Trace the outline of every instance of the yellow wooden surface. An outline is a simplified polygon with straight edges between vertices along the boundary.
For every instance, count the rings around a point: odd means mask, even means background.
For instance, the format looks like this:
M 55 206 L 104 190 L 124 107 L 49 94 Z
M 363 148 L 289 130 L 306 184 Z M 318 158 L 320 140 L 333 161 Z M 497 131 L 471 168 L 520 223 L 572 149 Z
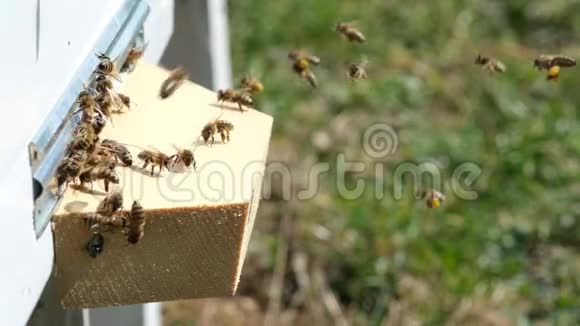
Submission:
M 235 105 L 217 106 L 215 93 L 187 81 L 168 99 L 162 100 L 158 97 L 160 84 L 167 76 L 167 71 L 152 65 L 141 64 L 125 78 L 119 91 L 129 96 L 136 105 L 128 112 L 114 115 L 112 121 L 101 134 L 101 138 L 110 138 L 129 145 L 136 168 L 117 167 L 124 199 L 124 208 L 128 210 L 133 200 L 139 200 L 146 211 L 145 237 L 136 245 L 128 245 L 125 237 L 119 233 L 105 233 L 105 246 L 103 254 L 95 258 L 89 256 L 84 247 L 91 237 L 91 232 L 81 219 L 80 214 L 93 212 L 105 194 L 102 183 L 95 181 L 93 193 L 68 188 L 53 219 L 56 262 L 56 277 L 64 308 L 78 308 L 137 303 L 212 296 L 234 295 L 257 208 L 272 122 L 271 117 L 254 110 L 240 113 Z M 152 177 L 142 169 L 136 154 L 143 148 L 154 147 L 170 155 L 174 151 L 172 145 L 194 150 L 199 171 L 187 170 L 179 167 Z M 206 123 L 218 117 L 234 124 L 230 144 L 221 144 L 218 137 L 215 146 L 208 146 L 200 139 L 200 131 Z

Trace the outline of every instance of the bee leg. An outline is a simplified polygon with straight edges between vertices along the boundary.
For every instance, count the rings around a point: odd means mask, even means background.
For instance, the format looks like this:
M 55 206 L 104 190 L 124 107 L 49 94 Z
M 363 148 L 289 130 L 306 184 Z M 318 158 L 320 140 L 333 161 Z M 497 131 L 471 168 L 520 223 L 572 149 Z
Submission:
M 223 144 L 224 144 L 226 143 L 225 139 L 226 140 L 225 134 L 224 132 L 220 132 L 220 136 Z
M 154 171 L 155 165 L 151 165 L 151 176 L 155 175 L 154 174 Z
M 229 144 L 230 138 L 230 134 L 228 130 L 225 134 L 226 134 L 226 138 Z
M 241 112 L 244 112 L 243 108 L 240 102 L 237 102 L 239 109 Z
M 109 190 L 109 181 L 105 179 L 104 182 L 104 187 L 106 192 L 110 191 Z
M 146 160 L 142 167 L 142 169 L 146 169 L 147 165 L 148 167 L 149 162 L 147 161 Z

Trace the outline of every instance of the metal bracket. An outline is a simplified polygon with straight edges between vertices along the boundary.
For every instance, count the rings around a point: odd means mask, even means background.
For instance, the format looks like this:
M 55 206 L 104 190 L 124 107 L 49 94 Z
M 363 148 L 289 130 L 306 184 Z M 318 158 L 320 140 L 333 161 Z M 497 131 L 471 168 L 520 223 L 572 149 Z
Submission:
M 81 65 L 69 85 L 47 117 L 44 123 L 32 139 L 29 145 L 29 154 L 32 173 L 34 209 L 33 215 L 36 237 L 40 236 L 48 224 L 54 211 L 61 199 L 54 177 L 58 165 L 66 154 L 67 147 L 72 139 L 72 132 L 79 123 L 81 117 L 71 115 L 77 109 L 76 102 L 77 96 L 84 86 L 93 84 L 95 77 L 95 68 L 99 62 L 95 54 L 102 52 L 114 60 L 117 66 L 121 67 L 125 60 L 130 49 L 134 46 L 143 47 L 143 24 L 150 10 L 148 5 L 142 0 L 126 0 L 110 22 L 103 31 L 102 35 L 96 43 L 93 50 Z

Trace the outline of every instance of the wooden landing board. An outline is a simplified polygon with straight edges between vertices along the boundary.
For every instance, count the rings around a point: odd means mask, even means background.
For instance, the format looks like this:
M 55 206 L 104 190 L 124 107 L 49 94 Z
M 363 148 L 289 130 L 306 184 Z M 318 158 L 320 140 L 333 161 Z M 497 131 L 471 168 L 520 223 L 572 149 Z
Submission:
M 54 235 L 57 286 L 64 308 L 81 308 L 140 303 L 217 296 L 227 296 L 235 293 L 257 209 L 273 118 L 254 110 L 240 112 L 235 105 L 216 106 L 216 93 L 187 81 L 168 99 L 162 100 L 158 97 L 160 84 L 168 75 L 167 71 L 152 65 L 140 64 L 125 79 L 119 91 L 129 96 L 137 105 L 127 113 L 116 114 L 100 136 L 135 146 L 129 148 L 133 155 L 134 168 L 117 167 L 124 199 L 124 209 L 129 210 L 134 199 L 140 201 L 146 212 L 145 236 L 137 245 L 128 245 L 125 237 L 120 233 L 104 233 L 105 243 L 103 254 L 95 258 L 88 256 L 85 246 L 93 234 L 82 220 L 82 214 L 93 212 L 105 194 L 102 183 L 95 181 L 93 194 L 68 188 L 53 218 L 52 227 Z M 172 145 L 195 150 L 197 172 L 177 167 L 174 172 L 163 171 L 160 176 L 150 176 L 150 170 L 144 171 L 137 157 L 140 148 L 154 147 L 168 154 L 175 153 Z M 230 143 L 221 144 L 218 137 L 214 146 L 207 146 L 199 137 L 204 124 L 218 116 L 235 124 Z

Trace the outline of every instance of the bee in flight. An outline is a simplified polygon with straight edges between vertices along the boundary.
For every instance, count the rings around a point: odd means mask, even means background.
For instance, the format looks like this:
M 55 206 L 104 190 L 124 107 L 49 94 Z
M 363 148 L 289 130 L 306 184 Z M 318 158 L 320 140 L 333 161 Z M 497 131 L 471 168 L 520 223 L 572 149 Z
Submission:
M 201 135 L 205 142 L 209 143 L 211 139 L 211 144 L 213 145 L 215 141 L 215 137 L 218 133 L 221 137 L 222 143 L 229 142 L 230 138 L 230 132 L 234 129 L 234 125 L 227 121 L 223 120 L 219 120 L 220 116 L 214 120 L 207 123 L 201 131 Z
M 185 80 L 189 78 L 188 74 L 182 67 L 178 67 L 170 72 L 168 77 L 162 84 L 160 90 L 160 98 L 164 99 L 172 95 L 181 85 Z
M 419 195 L 419 199 L 425 200 L 427 207 L 432 208 L 436 208 L 438 207 L 445 201 L 446 197 L 441 193 L 435 190 L 423 190 L 425 191 L 421 191 Z
M 293 50 L 289 52 L 288 57 L 292 62 L 292 70 L 296 73 L 312 87 L 315 88 L 319 85 L 316 77 L 311 68 L 312 65 L 319 65 L 321 61 L 319 57 L 310 54 L 302 50 Z
M 484 56 L 480 54 L 479 53 L 475 60 L 475 64 L 481 65 L 483 70 L 484 70 L 490 73 L 502 73 L 506 71 L 506 67 L 505 64 L 495 58 Z
M 362 58 L 364 59 L 359 63 L 353 63 L 349 65 L 347 73 L 347 77 L 352 81 L 355 82 L 355 81 L 368 79 L 367 68 L 368 64 L 368 60 L 366 58 Z
M 151 176 L 155 175 L 154 174 L 155 167 L 158 166 L 159 170 L 158 174 L 160 174 L 163 168 L 169 170 L 169 167 L 172 160 L 170 156 L 167 155 L 158 150 L 153 148 L 154 149 L 146 150 L 148 149 L 143 150 L 138 154 L 138 158 L 144 162 L 142 169 L 146 169 L 149 164 L 151 164 Z
M 367 40 L 366 39 L 364 35 L 359 29 L 355 27 L 355 22 L 340 22 L 336 24 L 335 28 L 336 32 L 340 33 L 350 41 L 353 42 L 363 43 Z
M 576 66 L 576 60 L 570 57 L 559 55 L 541 55 L 534 59 L 533 66 L 540 70 L 548 70 L 547 80 L 557 80 L 559 76 L 560 72 L 560 68 L 572 67 Z
M 254 107 L 254 102 L 250 94 L 244 89 L 241 90 L 228 88 L 230 89 L 218 90 L 217 97 L 219 103 L 223 102 L 227 102 L 236 103 L 240 111 L 243 112 L 245 111 L 243 107 Z
M 243 89 L 255 94 L 258 93 L 262 92 L 264 89 L 262 82 L 255 77 L 251 75 L 245 75 L 241 80 L 241 84 Z

